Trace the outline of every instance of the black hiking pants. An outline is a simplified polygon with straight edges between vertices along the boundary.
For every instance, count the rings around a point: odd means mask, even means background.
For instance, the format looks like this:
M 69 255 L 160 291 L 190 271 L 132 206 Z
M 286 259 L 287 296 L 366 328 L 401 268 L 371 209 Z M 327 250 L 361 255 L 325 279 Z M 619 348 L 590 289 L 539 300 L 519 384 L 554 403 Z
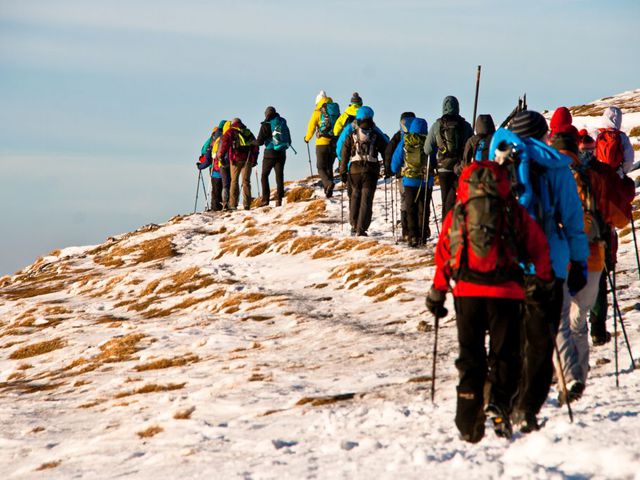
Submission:
M 599 290 L 594 304 L 591 309 L 589 317 L 591 336 L 602 340 L 606 335 L 607 331 L 606 323 L 608 311 L 608 300 L 607 296 L 608 288 L 608 281 L 605 269 L 600 277 Z M 609 230 L 603 233 L 603 237 L 606 241 L 605 246 L 605 263 L 606 269 L 613 273 L 615 265 L 613 261 L 611 245 L 612 241 L 611 234 Z M 613 274 L 611 273 L 613 279 Z
M 542 301 L 537 301 L 531 298 L 525 299 L 521 344 L 523 359 L 523 365 L 516 408 L 524 412 L 538 414 L 548 395 L 552 380 L 553 370 L 554 341 L 559 327 L 563 300 L 563 289 L 564 279 L 556 279 L 551 297 Z
M 378 175 L 377 171 L 364 171 L 361 173 L 349 174 L 349 183 L 351 187 L 349 202 L 350 200 L 349 209 L 349 218 L 351 226 L 355 230 L 357 235 L 361 235 L 367 232 L 371 222 L 372 216 L 373 201 L 377 185 Z
M 484 421 L 484 387 L 487 380 L 490 385 L 490 395 L 488 402 L 498 406 L 506 412 L 510 412 L 513 398 L 517 390 L 521 368 L 520 345 L 520 331 L 522 319 L 522 302 L 514 299 L 483 297 L 455 297 L 455 303 L 459 350 L 459 356 L 455 363 L 459 373 L 459 383 L 457 389 L 456 425 L 463 437 L 475 438 L 479 429 L 482 437 Z M 485 349 L 485 337 L 487 330 L 489 334 L 489 353 Z
M 443 171 L 438 174 L 441 191 L 442 205 L 442 220 L 447 216 L 446 215 L 454 206 L 456 197 L 457 177 L 453 171 Z
M 263 158 L 261 177 L 262 201 L 263 203 L 268 204 L 270 199 L 270 192 L 269 177 L 271 170 L 275 171 L 276 186 L 277 190 L 276 199 L 277 204 L 280 204 L 284 195 L 284 169 L 286 158 L 283 154 L 282 158 Z
M 404 186 L 404 208 L 406 212 L 407 230 L 407 234 L 409 238 L 417 239 L 419 243 L 425 243 L 430 234 L 429 222 L 430 208 L 430 202 L 432 191 L 433 190 L 424 186 L 418 187 Z
M 334 142 L 330 143 L 332 144 L 316 146 L 317 169 L 324 188 L 325 193 L 332 192 L 334 184 L 333 181 L 334 177 L 333 172 L 334 161 L 336 157 Z
M 222 178 L 211 177 L 211 211 L 218 211 L 222 210 L 223 206 L 222 201 L 223 183 Z

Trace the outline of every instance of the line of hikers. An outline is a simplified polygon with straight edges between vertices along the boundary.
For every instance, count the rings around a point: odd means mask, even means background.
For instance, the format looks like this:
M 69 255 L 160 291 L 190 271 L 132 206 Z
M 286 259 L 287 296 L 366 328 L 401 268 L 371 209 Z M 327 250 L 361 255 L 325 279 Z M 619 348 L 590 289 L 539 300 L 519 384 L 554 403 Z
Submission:
M 474 121 L 475 130 L 460 114 L 458 100 L 452 96 L 444 98 L 442 115 L 431 127 L 412 112 L 401 113 L 399 130 L 390 138 L 375 125 L 373 112 L 355 92 L 345 112 L 323 91 L 319 91 L 304 139 L 307 145 L 315 134 L 317 167 L 326 198 L 334 196 L 334 161 L 338 157 L 340 179 L 348 189 L 351 235 L 366 236 L 372 217 L 373 201 L 381 173 L 386 184 L 393 175 L 400 179 L 402 236 L 412 248 L 424 244 L 431 234 L 429 227 L 430 203 L 436 175 L 442 195 L 442 226 L 436 247 L 436 272 L 426 300 L 427 309 L 439 319 L 447 314 L 444 304 L 452 280 L 459 344 L 456 424 L 464 440 L 477 443 L 484 435 L 485 419 L 489 417 L 498 435 L 511 437 L 513 426 L 526 433 L 540 428 L 537 417 L 549 393 L 554 370 L 561 381 L 560 404 L 578 400 L 585 390 L 589 367 L 588 316 L 594 347 L 612 339 L 606 328 L 607 308 L 607 285 L 615 271 L 617 244 L 616 228 L 623 228 L 632 220 L 631 203 L 635 194 L 634 182 L 626 176 L 633 163 L 633 150 L 627 136 L 621 130 L 622 113 L 618 107 L 606 108 L 595 140 L 586 130 L 577 131 L 567 107 L 556 109 L 549 124 L 540 113 L 524 109 L 514 116 L 507 127 L 496 129 L 491 115 L 479 115 Z M 269 106 L 256 139 L 238 119 L 220 123 L 204 146 L 198 168 L 212 167 L 213 210 L 238 208 L 238 178 L 242 174 L 244 209 L 250 209 L 250 171 L 257 161 L 259 146 L 265 146 L 262 174 L 262 206 L 269 203 L 268 173 L 275 168 L 277 185 L 276 206 L 281 205 L 284 192 L 283 169 L 291 136 L 285 120 Z M 484 348 L 487 331 L 490 339 L 488 354 Z

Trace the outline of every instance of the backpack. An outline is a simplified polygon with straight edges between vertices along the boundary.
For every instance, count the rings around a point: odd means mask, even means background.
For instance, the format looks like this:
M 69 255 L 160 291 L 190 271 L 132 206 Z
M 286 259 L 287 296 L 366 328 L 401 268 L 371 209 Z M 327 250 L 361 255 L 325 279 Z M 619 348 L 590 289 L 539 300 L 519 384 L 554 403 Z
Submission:
M 279 116 L 278 116 L 269 121 L 271 127 L 272 135 L 271 141 L 269 143 L 265 148 L 279 151 L 288 149 L 291 144 L 291 137 L 289 129 L 285 119 Z
M 236 131 L 236 135 L 234 135 L 233 146 L 233 150 L 246 151 L 250 150 L 252 146 L 252 142 L 256 140 L 252 132 L 247 128 L 243 126 L 243 127 L 235 129 Z
M 333 130 L 336 122 L 340 115 L 340 109 L 338 104 L 334 102 L 327 102 L 320 107 L 320 121 L 318 131 L 318 136 L 321 137 L 333 138 Z
M 440 128 L 436 140 L 440 158 L 453 158 L 457 159 L 461 157 L 464 148 L 463 139 L 464 120 L 460 116 L 454 115 L 444 115 L 440 120 Z
M 618 130 L 610 129 L 601 129 L 596 139 L 595 155 L 598 160 L 609 165 L 617 170 L 622 164 L 624 160 L 624 151 L 621 138 L 622 132 Z
M 375 153 L 375 147 L 377 139 L 377 134 L 374 128 L 368 129 L 356 128 L 352 134 L 353 142 L 351 153 L 351 162 L 359 162 L 363 161 L 374 162 L 378 161 L 377 156 Z
M 414 133 L 408 133 L 404 135 L 404 164 L 401 171 L 402 176 L 406 178 L 411 178 L 415 179 L 419 178 L 423 178 L 425 174 L 426 162 L 427 157 L 423 149 L 426 139 L 426 135 Z
M 516 229 L 513 224 L 515 211 L 519 207 L 513 195 L 506 170 L 493 162 L 481 161 L 473 163 L 462 172 L 456 203 L 453 208 L 451 229 L 449 233 L 451 257 L 449 261 L 453 279 L 488 285 L 494 285 L 514 280 L 522 281 L 522 270 L 519 266 L 519 253 Z

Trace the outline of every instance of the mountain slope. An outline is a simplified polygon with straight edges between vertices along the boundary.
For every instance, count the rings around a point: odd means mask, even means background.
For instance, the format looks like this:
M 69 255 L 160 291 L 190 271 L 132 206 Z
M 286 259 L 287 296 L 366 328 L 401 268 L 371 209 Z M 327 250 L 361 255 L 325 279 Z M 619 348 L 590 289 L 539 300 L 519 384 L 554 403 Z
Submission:
M 628 354 L 620 342 L 620 389 L 614 387 L 613 343 L 592 350 L 590 382 L 583 399 L 574 406 L 576 422 L 570 425 L 565 410 L 558 408 L 555 388 L 543 410 L 544 430 L 506 442 L 489 432 L 481 444 L 471 446 L 459 440 L 454 426 L 456 333 L 453 315 L 441 322 L 436 404 L 429 402 L 433 326 L 423 301 L 433 273 L 432 244 L 415 251 L 394 243 L 384 212 L 384 188 L 379 186 L 370 238 L 351 238 L 341 229 L 340 195 L 328 201 L 307 181 L 289 185 L 289 198 L 284 207 L 223 214 L 200 214 L 177 217 L 162 225 L 150 225 L 97 246 L 68 248 L 49 254 L 17 274 L 0 280 L 1 478 L 255 478 L 308 478 L 423 477 L 444 478 L 467 476 L 511 478 L 573 475 L 606 478 L 636 478 L 640 469 L 640 387 L 637 372 L 630 372 Z M 640 312 L 636 308 L 640 291 L 630 231 L 621 232 L 618 291 L 634 356 L 640 356 Z

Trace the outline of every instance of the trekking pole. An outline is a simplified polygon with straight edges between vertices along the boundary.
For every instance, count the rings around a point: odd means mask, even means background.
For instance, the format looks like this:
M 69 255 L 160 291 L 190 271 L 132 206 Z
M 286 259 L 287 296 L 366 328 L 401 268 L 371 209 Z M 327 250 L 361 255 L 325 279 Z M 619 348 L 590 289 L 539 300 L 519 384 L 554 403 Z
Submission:
M 209 203 L 206 187 L 204 181 L 204 179 L 201 174 L 202 173 L 200 170 L 200 174 L 199 177 L 201 181 L 203 191 L 205 198 L 205 203 L 206 201 L 205 208 L 205 212 Z
M 609 271 L 605 266 L 605 270 L 612 293 L 614 312 L 614 327 L 617 327 L 615 320 L 616 313 L 619 319 L 621 327 L 631 362 L 631 371 L 635 370 L 635 363 L 626 330 L 621 313 L 617 299 L 615 288 Z M 614 340 L 617 352 L 617 337 Z M 617 334 L 617 328 L 616 329 L 613 335 Z M 616 366 L 617 364 L 617 353 L 616 355 Z
M 439 229 L 438 219 L 437 215 L 434 201 L 432 195 L 431 200 L 432 208 L 434 215 L 434 221 L 438 238 L 440 234 Z
M 435 392 L 436 370 L 437 348 L 438 341 L 439 319 L 438 315 L 434 315 L 435 321 L 434 329 L 435 329 L 434 335 L 434 339 L 432 361 L 432 368 L 431 391 L 431 400 L 433 404 L 435 401 Z
M 310 154 L 310 149 L 308 141 L 306 144 L 307 144 L 308 158 L 310 170 L 310 176 L 313 176 L 312 165 Z
M 638 246 L 637 242 L 635 225 L 634 222 L 633 213 L 632 211 L 631 221 L 633 240 L 634 244 L 635 254 L 637 266 L 637 271 L 640 279 L 640 259 L 638 251 Z
M 554 352 L 556 357 L 559 373 L 559 378 L 561 382 L 561 387 L 564 391 L 565 397 L 569 418 L 571 423 L 573 423 L 573 413 L 569 401 L 566 380 L 561 360 L 556 336 L 551 323 L 549 323 L 549 333 L 553 341 Z
M 200 187 L 200 182 L 202 174 L 202 172 L 200 169 L 197 181 L 197 186 L 195 200 L 194 208 L 194 212 L 193 213 L 195 214 L 197 210 L 197 205 Z
M 477 112 L 478 97 L 479 95 L 479 90 L 481 71 L 481 65 L 478 65 L 477 70 L 476 84 L 475 95 L 474 105 L 473 116 L 473 120 L 472 127 L 475 133 L 476 114 Z
M 394 197 L 393 193 L 394 191 L 394 187 L 393 178 L 391 178 L 391 183 L 390 181 L 391 187 L 391 205 L 392 235 L 395 242 L 395 216 L 394 201 Z
M 257 197 L 259 197 L 261 196 L 261 192 L 260 191 L 261 189 L 258 174 L 257 168 L 255 171 L 256 183 Z
M 384 184 L 385 204 L 385 223 L 388 223 L 388 216 L 387 197 L 387 178 L 384 178 Z
M 425 236 L 426 230 L 426 226 L 428 222 L 427 211 L 428 202 L 427 198 L 428 188 L 428 174 L 426 174 L 425 179 L 424 191 L 423 210 L 422 226 L 421 241 L 422 244 L 426 244 L 426 240 Z
M 342 182 L 341 195 L 340 201 L 341 215 L 341 232 L 345 231 L 344 230 L 344 196 L 345 182 Z

